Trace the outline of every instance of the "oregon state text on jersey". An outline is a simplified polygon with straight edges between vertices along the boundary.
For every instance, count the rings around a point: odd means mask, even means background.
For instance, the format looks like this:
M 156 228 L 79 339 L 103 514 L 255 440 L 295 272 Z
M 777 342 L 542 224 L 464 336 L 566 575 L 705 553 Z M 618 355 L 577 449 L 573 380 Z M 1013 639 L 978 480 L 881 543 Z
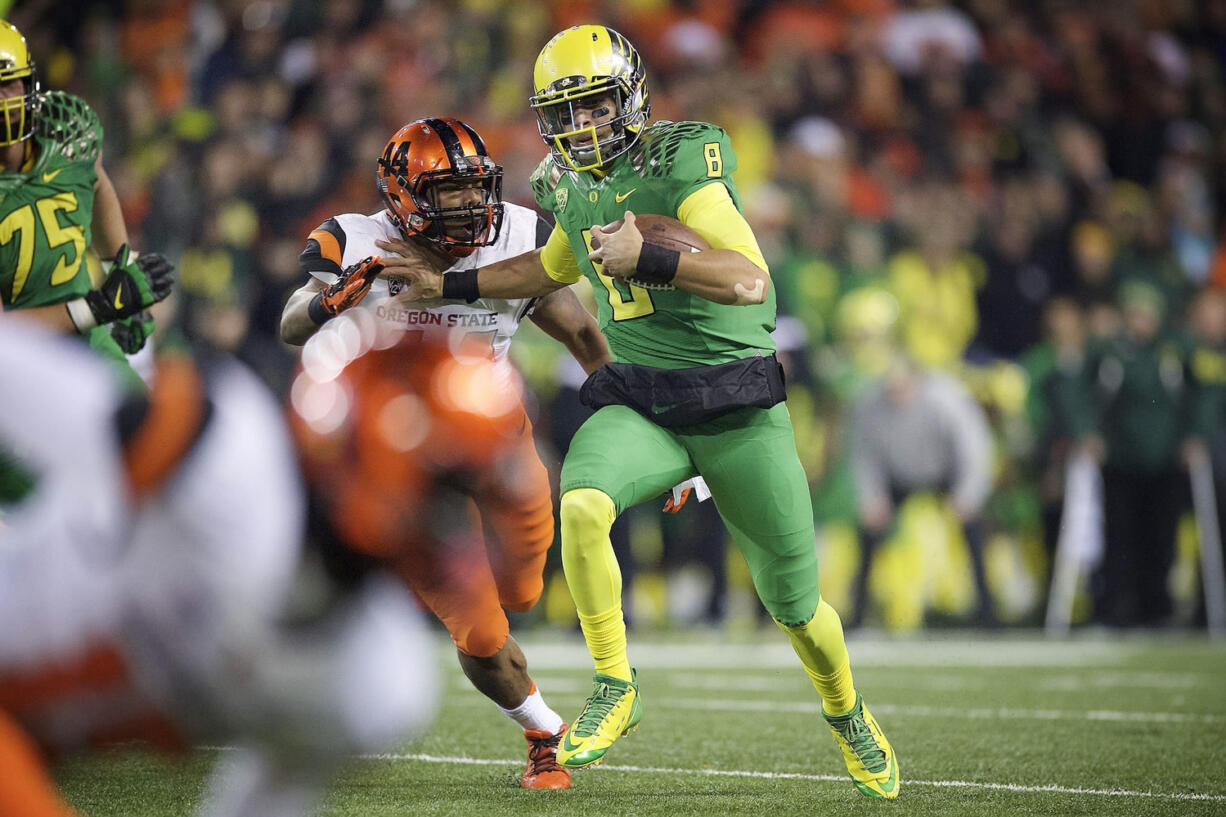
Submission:
M 470 304 L 460 300 L 439 300 L 410 303 L 392 300 L 404 286 L 404 281 L 393 276 L 376 278 L 369 293 L 354 309 L 367 309 L 380 320 L 405 330 L 429 333 L 432 339 L 440 339 L 446 334 L 463 333 L 465 344 L 472 342 L 491 349 L 495 358 L 503 359 L 519 323 L 530 311 L 534 299 L 480 299 Z M 404 238 L 386 210 L 373 215 L 343 214 L 329 219 L 312 231 L 300 259 L 301 270 L 326 284 L 333 283 L 342 270 L 363 258 L 388 254 L 375 244 L 375 240 L 398 240 Z M 458 260 L 448 271 L 471 269 L 531 251 L 542 242 L 538 228 L 539 216 L 531 209 L 505 202 L 504 222 L 497 243 L 477 249 L 472 255 Z

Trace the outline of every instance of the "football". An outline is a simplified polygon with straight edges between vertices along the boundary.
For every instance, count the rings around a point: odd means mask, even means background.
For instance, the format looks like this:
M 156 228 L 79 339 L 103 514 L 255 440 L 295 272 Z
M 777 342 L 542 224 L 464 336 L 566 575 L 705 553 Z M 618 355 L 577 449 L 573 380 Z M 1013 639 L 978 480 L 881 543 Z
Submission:
M 683 253 L 697 252 L 711 248 L 703 237 L 680 221 L 667 216 L 649 213 L 635 214 L 635 223 L 645 241 L 667 249 Z M 651 289 L 666 290 L 676 289 L 670 284 L 655 284 L 628 278 L 629 283 Z M 622 226 L 624 219 L 620 219 L 600 228 L 606 232 L 615 231 Z M 599 249 L 599 238 L 593 233 L 591 240 L 593 249 Z
M 667 216 L 649 213 L 635 214 L 635 223 L 646 241 L 668 249 L 684 253 L 702 251 L 710 248 L 709 244 L 696 232 L 678 220 Z M 605 232 L 615 231 L 622 226 L 624 219 L 619 219 L 601 228 Z M 593 234 L 592 241 L 593 250 L 599 248 L 599 239 Z

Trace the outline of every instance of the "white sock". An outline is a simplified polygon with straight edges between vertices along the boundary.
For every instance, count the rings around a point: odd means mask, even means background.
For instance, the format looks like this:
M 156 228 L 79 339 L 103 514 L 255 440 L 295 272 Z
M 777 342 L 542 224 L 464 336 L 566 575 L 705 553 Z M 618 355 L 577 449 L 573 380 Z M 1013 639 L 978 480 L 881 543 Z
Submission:
M 545 703 L 541 694 L 534 681 L 530 693 L 520 705 L 513 709 L 507 709 L 499 708 L 505 715 L 518 724 L 525 730 L 534 729 L 543 729 L 552 734 L 556 734 L 564 722 L 560 716 Z

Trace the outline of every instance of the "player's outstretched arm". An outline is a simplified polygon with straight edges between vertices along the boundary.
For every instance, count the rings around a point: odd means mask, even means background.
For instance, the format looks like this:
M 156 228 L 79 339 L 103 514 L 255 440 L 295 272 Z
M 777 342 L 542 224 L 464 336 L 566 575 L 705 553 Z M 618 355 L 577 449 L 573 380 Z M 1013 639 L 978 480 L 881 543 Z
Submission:
M 384 257 L 385 274 L 399 276 L 408 281 L 408 287 L 396 299 L 410 302 L 443 298 L 463 299 L 471 302 L 481 298 L 508 299 L 542 296 L 568 285 L 550 278 L 542 262 L 540 250 L 534 250 L 477 269 L 456 271 L 444 274 L 431 267 L 429 263 L 418 257 Z M 379 240 L 375 243 L 383 249 L 396 253 L 397 243 Z
M 384 267 L 381 256 L 368 256 L 346 267 L 331 285 L 314 286 L 312 279 L 292 295 L 283 312 L 281 328 L 282 337 L 286 342 L 300 345 L 325 323 L 342 312 L 355 306 L 364 299 Z M 286 316 L 290 316 L 290 327 L 287 333 Z
M 570 289 L 561 289 L 542 297 L 537 303 L 531 316 L 533 322 L 552 337 L 565 345 L 587 374 L 592 373 L 611 358 L 607 343 L 596 321 Z
M 328 287 L 321 281 L 313 277 L 291 294 L 283 310 L 280 322 L 280 336 L 283 341 L 292 345 L 303 345 L 320 327 L 309 316 L 309 305 L 313 298 Z

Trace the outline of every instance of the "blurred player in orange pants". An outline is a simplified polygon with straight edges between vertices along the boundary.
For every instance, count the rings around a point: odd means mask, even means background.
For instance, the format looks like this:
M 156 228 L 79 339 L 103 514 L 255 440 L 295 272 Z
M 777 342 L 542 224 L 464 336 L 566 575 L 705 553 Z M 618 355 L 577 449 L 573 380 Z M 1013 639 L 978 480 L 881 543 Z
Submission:
M 333 320 L 305 345 L 302 368 L 291 389 L 292 415 L 310 491 L 313 512 L 326 518 L 331 551 L 360 553 L 395 571 L 450 631 L 469 679 L 523 728 L 530 745 L 528 763 L 520 782 L 524 788 L 570 788 L 570 775 L 556 766 L 553 753 L 566 725 L 544 701 L 528 675 L 524 655 L 510 634 L 505 609 L 528 610 L 541 594 L 544 559 L 553 531 L 548 485 L 534 449 L 518 376 L 506 360 L 449 351 L 447 339 L 422 338 L 375 321 L 357 310 Z M 337 374 L 336 350 L 343 348 L 345 337 L 400 336 L 393 348 L 368 352 L 351 361 Z M 482 536 L 482 518 L 496 531 L 488 540 Z M 345 420 L 334 417 L 334 406 L 345 404 Z M 375 348 L 392 341 L 373 340 Z
M 382 259 L 394 256 L 413 257 L 450 276 L 542 246 L 551 229 L 533 210 L 501 200 L 502 169 L 489 155 L 479 133 L 457 118 L 424 118 L 405 125 L 391 137 L 377 165 L 377 183 L 386 208 L 372 215 L 349 213 L 330 218 L 310 233 L 299 263 L 307 282 L 289 298 L 282 315 L 281 336 L 289 343 L 307 343 L 303 358 L 309 362 L 317 333 L 343 315 L 434 343 L 445 343 L 503 362 L 520 321 L 527 317 L 564 345 L 589 374 L 609 359 L 607 346 L 594 320 L 570 291 L 558 291 L 540 299 L 441 299 L 425 304 L 404 304 L 397 298 L 404 281 L 382 274 Z M 529 762 L 520 783 L 524 788 L 569 789 L 570 773 L 554 764 L 554 749 L 566 724 L 545 702 L 528 673 L 524 654 L 510 633 L 505 611 L 531 610 L 542 593 L 545 557 L 554 535 L 553 503 L 547 472 L 535 450 L 531 423 L 521 405 L 512 406 L 514 435 L 498 442 L 497 455 L 506 459 L 498 471 L 482 470 L 467 486 L 475 518 L 492 533 L 488 542 L 475 535 L 464 553 L 439 562 L 434 548 L 404 550 L 382 543 L 396 553 L 396 569 L 453 636 L 462 669 L 473 685 L 523 729 L 529 744 Z M 378 517 L 390 511 L 367 498 L 342 511 L 345 516 Z M 332 497 L 338 475 L 320 469 L 316 482 Z M 452 450 L 468 433 L 457 428 L 456 438 L 438 438 L 439 455 Z

